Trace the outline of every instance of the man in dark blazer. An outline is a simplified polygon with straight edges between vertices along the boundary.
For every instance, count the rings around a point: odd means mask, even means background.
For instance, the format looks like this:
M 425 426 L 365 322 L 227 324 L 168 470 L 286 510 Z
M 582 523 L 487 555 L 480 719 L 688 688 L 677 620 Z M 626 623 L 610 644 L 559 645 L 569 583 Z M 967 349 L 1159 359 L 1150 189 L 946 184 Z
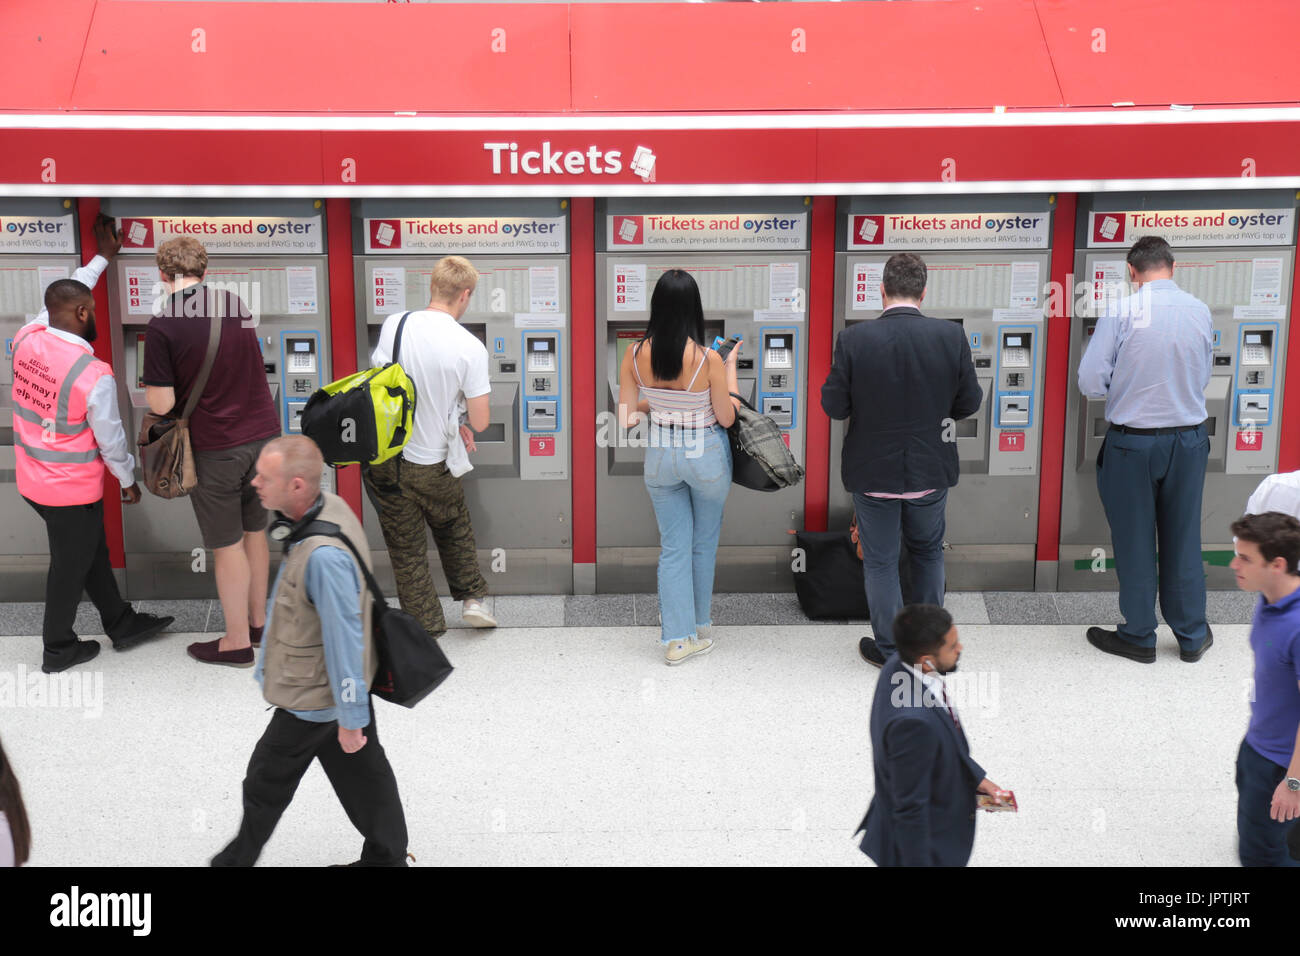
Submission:
M 882 287 L 883 312 L 877 319 L 858 323 L 840 333 L 835 346 L 832 369 L 822 389 L 822 408 L 833 419 L 850 419 L 842 450 L 842 482 L 853 497 L 863 555 L 865 588 L 874 636 L 861 638 L 860 655 L 878 668 L 895 649 L 890 624 L 903 604 L 898 571 L 900 530 L 910 555 L 912 592 L 917 602 L 942 605 L 945 592 L 943 554 L 947 489 L 957 484 L 959 471 L 955 422 L 977 413 L 983 398 L 964 331 L 959 324 L 924 316 L 918 308 L 925 295 L 927 272 L 923 259 L 912 253 L 892 255 L 884 267 Z
M 880 866 L 965 866 L 970 856 L 974 840 L 977 793 L 986 793 L 1002 804 L 1006 796 L 971 757 L 969 746 L 941 677 L 956 670 L 962 647 L 950 615 L 939 606 L 907 605 L 892 623 L 898 652 L 887 660 L 876 686 L 870 722 L 876 792 L 857 832 L 866 831 L 859 847 Z

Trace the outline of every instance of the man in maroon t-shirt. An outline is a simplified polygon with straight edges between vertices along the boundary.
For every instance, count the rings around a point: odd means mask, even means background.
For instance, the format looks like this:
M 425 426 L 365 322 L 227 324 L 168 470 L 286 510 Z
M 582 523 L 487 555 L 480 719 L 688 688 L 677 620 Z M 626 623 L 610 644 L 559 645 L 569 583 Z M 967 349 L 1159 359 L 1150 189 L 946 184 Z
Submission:
M 159 245 L 156 262 L 169 295 L 160 304 L 147 330 L 142 380 L 150 408 L 157 414 L 182 413 L 205 358 L 211 321 L 221 321 L 220 339 L 210 376 L 190 420 L 190 435 L 199 485 L 189 494 L 205 547 L 213 551 L 217 587 L 226 623 L 226 634 L 218 640 L 190 644 L 188 653 L 201 662 L 251 668 L 265 621 L 270 554 L 265 533 L 268 516 L 251 484 L 261 446 L 281 434 L 279 419 L 268 389 L 260 341 L 246 308 L 236 295 L 203 285 L 208 259 L 203 245 L 189 237 L 177 237 Z

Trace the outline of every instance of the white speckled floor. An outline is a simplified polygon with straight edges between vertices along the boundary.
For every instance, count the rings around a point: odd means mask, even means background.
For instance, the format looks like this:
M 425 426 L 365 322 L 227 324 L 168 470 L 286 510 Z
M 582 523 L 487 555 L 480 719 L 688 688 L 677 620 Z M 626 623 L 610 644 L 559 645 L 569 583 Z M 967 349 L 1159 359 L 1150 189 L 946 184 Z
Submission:
M 715 627 L 715 652 L 674 669 L 663 665 L 654 628 L 541 628 L 449 632 L 443 643 L 458 672 L 413 712 L 378 702 L 380 734 L 395 769 L 418 865 L 540 864 L 863 865 L 851 834 L 871 797 L 871 768 L 866 716 L 877 673 L 857 656 L 863 625 Z M 1250 656 L 1245 625 L 1216 625 L 1216 645 L 1198 665 L 1182 664 L 1164 627 L 1157 664 L 1141 665 L 1102 655 L 1085 644 L 1082 627 L 959 624 L 965 650 L 954 694 L 976 756 L 996 782 L 1017 792 L 1019 815 L 981 815 L 972 865 L 1236 865 L 1233 760 L 1247 721 Z M 83 672 L 102 675 L 102 714 L 87 716 L 84 709 L 23 706 L 0 695 L 0 735 L 19 775 L 33 825 L 33 865 L 203 865 L 234 833 L 240 814 L 240 785 L 247 759 L 269 718 L 249 670 L 202 667 L 184 655 L 192 636 L 175 634 L 121 655 L 107 648 Z M 308 774 L 261 860 L 262 865 L 319 865 L 356 859 L 360 843 L 317 765 Z M 23 685 L 40 662 L 37 637 L 2 637 L 0 641 L 0 684 Z

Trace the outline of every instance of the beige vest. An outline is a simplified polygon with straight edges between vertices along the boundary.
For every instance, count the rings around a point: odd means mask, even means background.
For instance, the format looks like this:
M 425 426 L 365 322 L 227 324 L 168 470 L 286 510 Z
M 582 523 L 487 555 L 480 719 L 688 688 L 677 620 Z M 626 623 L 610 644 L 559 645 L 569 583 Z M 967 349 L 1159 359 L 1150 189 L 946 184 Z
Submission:
M 320 620 L 317 610 L 308 598 L 305 586 L 305 573 L 309 556 L 320 546 L 336 546 L 355 561 L 343 542 L 328 536 L 314 535 L 294 544 L 285 557 L 271 613 L 270 625 L 264 636 L 265 650 L 263 694 L 266 701 L 279 707 L 294 710 L 318 710 L 336 706 L 326 667 Z M 366 536 L 359 521 L 345 502 L 335 495 L 323 491 L 324 505 L 316 520 L 334 524 L 357 548 L 369 568 L 371 564 Z M 361 602 L 364 637 L 363 668 L 367 687 L 373 682 L 377 666 L 372 634 L 371 598 L 366 588 L 364 575 L 358 567 L 361 590 L 356 598 Z M 355 693 L 360 701 L 360 688 L 340 688 L 340 696 L 346 700 L 349 692 Z

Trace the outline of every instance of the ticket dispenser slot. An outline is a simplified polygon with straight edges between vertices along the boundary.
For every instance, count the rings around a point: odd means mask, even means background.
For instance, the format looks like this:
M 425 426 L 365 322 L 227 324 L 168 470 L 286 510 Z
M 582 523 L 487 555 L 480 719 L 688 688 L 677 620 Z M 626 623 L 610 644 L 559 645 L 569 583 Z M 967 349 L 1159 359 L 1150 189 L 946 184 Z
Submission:
M 561 408 L 559 394 L 559 363 L 558 359 L 559 341 L 558 333 L 525 333 L 523 337 L 525 406 L 523 427 L 526 433 L 557 432 L 561 426 Z
M 1002 428 L 1027 428 L 1033 424 L 1033 398 L 1035 359 L 1034 352 L 1036 335 L 1034 330 L 1025 328 L 1009 329 L 1002 328 L 998 333 L 999 346 L 997 392 L 997 427 Z
M 759 357 L 761 368 L 759 377 L 760 399 L 760 411 L 770 417 L 784 430 L 796 428 L 796 404 L 797 372 L 795 358 L 797 332 L 792 328 L 764 329 L 760 332 L 761 353 Z
M 1272 424 L 1272 411 L 1275 380 L 1275 330 L 1273 326 L 1248 325 L 1242 327 L 1239 333 L 1238 354 L 1236 377 L 1235 424 L 1241 427 L 1258 427 Z
M 308 400 L 326 382 L 322 379 L 318 332 L 281 332 L 280 364 L 281 372 L 278 403 L 284 431 L 290 434 L 302 433 L 301 417 Z M 275 399 L 277 390 L 273 381 L 270 386 Z

